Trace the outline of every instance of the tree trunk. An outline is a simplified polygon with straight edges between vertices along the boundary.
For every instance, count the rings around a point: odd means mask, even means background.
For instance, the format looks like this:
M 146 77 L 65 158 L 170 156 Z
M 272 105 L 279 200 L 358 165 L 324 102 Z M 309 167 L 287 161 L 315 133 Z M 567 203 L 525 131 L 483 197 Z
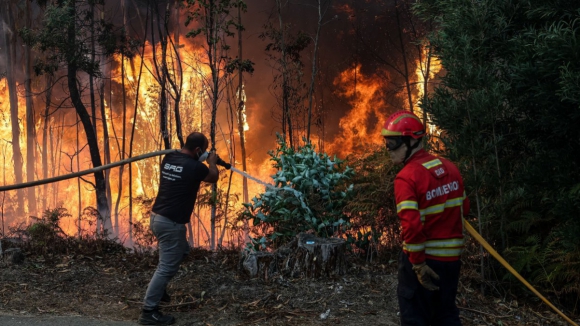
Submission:
M 224 216 L 222 226 L 221 234 L 218 241 L 218 247 L 222 247 L 223 245 L 223 240 L 227 226 L 228 222 L 228 210 L 229 206 L 228 203 L 229 201 L 232 182 L 233 171 L 230 171 L 230 175 L 229 177 L 225 200 Z M 247 222 L 245 222 L 244 225 L 244 236 L 246 236 L 246 228 Z
M 46 74 L 45 77 L 46 88 L 45 99 L 46 104 L 44 112 L 42 144 L 42 174 L 44 179 L 48 178 L 48 135 L 49 115 L 51 102 L 52 82 L 52 74 Z M 48 193 L 48 184 L 43 185 L 42 207 L 43 211 L 47 209 L 48 201 L 47 203 Z
M 99 87 L 100 107 L 100 113 L 102 125 L 103 133 L 103 144 L 104 160 L 104 164 L 111 164 L 110 141 L 108 126 L 108 121 L 106 118 L 105 91 L 105 80 L 101 78 Z M 110 213 L 112 206 L 112 195 L 110 179 L 111 171 L 110 169 L 104 171 L 104 175 L 105 179 L 106 188 L 107 208 Z M 100 64 L 103 75 L 107 75 L 106 70 L 106 64 L 102 57 L 100 59 Z M 112 113 L 113 107 L 112 101 L 109 106 Z
M 174 6 L 175 15 L 174 32 L 174 49 L 176 56 L 176 61 L 177 67 L 173 67 L 176 69 L 174 76 L 177 76 L 174 78 L 179 80 L 178 84 L 170 79 L 170 82 L 174 90 L 175 95 L 174 102 L 174 112 L 176 127 L 176 134 L 182 148 L 184 145 L 181 116 L 179 108 L 180 108 L 181 93 L 183 84 L 183 72 L 180 51 L 181 47 L 180 43 L 180 21 L 179 6 L 180 0 L 176 0 Z M 165 23 L 166 29 L 168 29 L 168 23 L 167 19 Z
M 281 0 L 276 0 L 277 5 L 278 13 L 279 26 L 281 35 L 280 43 L 281 51 L 281 61 L 280 61 L 282 68 L 282 128 L 284 139 L 288 139 L 288 144 L 289 142 L 291 148 L 294 148 L 293 142 L 292 125 L 292 118 L 290 113 L 289 102 L 289 87 L 287 65 L 287 54 L 286 50 L 285 37 L 285 27 L 283 23 L 282 14 L 282 5 Z
M 326 8 L 323 14 L 322 5 L 322 0 L 318 0 L 318 19 L 316 32 L 314 40 L 314 45 L 312 62 L 312 66 L 311 79 L 308 96 L 309 96 L 308 112 L 307 121 L 307 142 L 310 142 L 311 124 L 312 110 L 315 79 L 318 71 L 317 62 L 317 58 L 318 44 L 320 32 L 322 25 L 322 20 L 326 11 Z
M 95 98 L 94 87 L 94 76 L 89 75 L 89 86 L 90 98 L 91 110 L 92 124 L 95 131 L 95 134 L 98 138 L 97 125 L 96 102 Z M 94 14 L 94 2 L 90 2 L 90 11 L 91 19 L 90 17 L 91 27 L 91 33 L 90 37 L 91 47 L 91 61 L 95 63 L 96 52 L 94 23 L 95 25 Z
M 24 54 L 25 89 L 26 101 L 26 132 L 27 149 L 26 168 L 27 182 L 33 181 L 35 177 L 35 147 L 36 134 L 33 98 L 31 86 L 31 78 L 32 80 L 31 68 L 30 47 L 25 44 L 23 48 Z M 28 209 L 29 215 L 38 216 L 35 190 L 34 186 L 27 189 L 28 193 Z M 26 0 L 26 26 L 30 28 L 31 27 L 30 16 L 30 0 Z
M 168 107 L 167 94 L 167 69 L 166 65 L 167 45 L 167 41 L 166 30 L 165 32 L 161 29 L 159 21 L 162 19 L 159 10 L 157 3 L 153 1 L 152 6 L 156 19 L 151 19 L 151 39 L 153 56 L 153 60 L 160 86 L 160 101 L 159 105 L 160 111 L 160 131 L 165 149 L 170 149 L 171 147 L 170 135 L 168 129 L 168 112 L 167 105 Z M 159 67 L 157 53 L 154 38 L 155 40 L 155 28 L 156 26 L 159 35 L 161 48 L 161 67 Z M 157 26 L 154 24 L 157 19 Z
M 188 240 L 189 244 L 193 247 L 195 246 L 194 235 L 193 236 L 192 222 L 190 222 L 188 223 L 187 224 Z
M 242 168 L 245 173 L 247 170 L 247 158 L 245 142 L 245 125 L 246 121 L 245 117 L 246 99 L 243 82 L 243 70 L 241 65 L 243 61 L 242 40 L 242 29 L 240 28 L 242 25 L 241 6 L 238 6 L 238 29 L 238 54 L 240 65 L 238 80 L 238 106 L 237 113 L 238 131 L 240 139 L 240 144 L 242 160 Z M 242 190 L 243 194 L 243 203 L 249 203 L 248 182 L 247 178 L 243 176 L 243 186 Z M 247 220 L 244 220 L 244 225 L 243 229 L 244 235 L 244 241 L 249 240 L 249 224 Z
M 16 82 L 13 69 L 15 61 L 16 38 L 13 24 L 11 20 L 12 12 L 8 1 L 5 1 L 3 10 L 5 23 L 3 32 L 4 36 L 5 46 L 4 45 L 6 60 L 6 80 L 9 93 L 10 113 L 12 132 L 12 143 L 15 183 L 23 183 L 23 172 L 22 170 L 23 160 L 20 147 L 20 132 L 18 118 L 18 102 L 16 86 Z M 25 212 L 24 207 L 24 192 L 21 190 L 17 190 L 17 199 L 18 207 L 16 211 L 19 216 L 23 216 Z
M 5 237 L 6 233 L 5 233 L 4 212 L 6 193 L 4 190 L 2 193 L 2 196 L 1 209 L 0 213 L 2 225 L 2 237 Z M 2 144 L 2 150 L 3 166 L 6 166 L 6 149 L 5 144 Z M 2 169 L 3 179 L 3 185 L 6 185 L 6 169 Z M 1 28 L 0 31 L 2 31 Z
M 79 177 L 77 178 L 78 200 L 78 227 L 77 231 L 78 235 L 79 240 L 82 236 L 81 231 L 82 230 L 81 225 L 82 217 L 81 219 L 82 213 L 82 199 L 81 182 L 81 178 Z M 80 124 L 76 123 L 76 146 L 77 150 L 76 159 L 77 167 L 77 171 L 81 171 L 80 160 L 80 144 L 79 137 L 80 139 L 79 125 Z M 71 165 L 71 171 L 73 171 L 72 166 L 72 162 Z
M 409 105 L 409 111 L 412 112 L 414 111 L 414 106 L 412 98 L 411 85 L 408 69 L 407 57 L 402 33 L 403 26 L 401 25 L 400 18 L 400 13 L 398 4 L 397 0 L 395 0 L 395 5 L 397 25 L 398 34 L 400 43 L 401 51 L 403 57 L 404 71 L 403 75 L 405 79 L 405 85 L 407 90 L 407 94 Z
M 208 46 L 208 52 L 209 66 L 211 70 L 212 86 L 211 111 L 210 134 L 210 138 L 211 150 L 215 150 L 216 126 L 217 106 L 219 89 L 219 73 L 218 42 L 218 30 L 216 26 L 217 22 L 215 1 L 210 0 L 209 3 L 208 15 L 206 19 L 206 26 L 208 31 L 206 35 L 206 38 Z M 217 204 L 214 200 L 211 207 L 210 226 L 210 249 L 215 250 L 215 225 Z M 217 182 L 212 185 L 212 197 L 216 199 L 217 189 Z
M 423 93 L 424 93 L 423 97 L 425 102 L 427 102 L 428 98 L 428 87 L 430 75 L 430 67 L 432 56 L 431 49 L 430 45 L 427 54 L 425 70 L 424 75 L 424 88 Z M 423 117 L 424 129 L 427 130 L 427 114 L 425 110 L 423 110 Z
M 82 101 L 81 95 L 77 85 L 77 75 L 78 68 L 73 54 L 68 54 L 67 71 L 67 78 L 71 101 L 83 125 L 87 142 L 88 144 L 92 163 L 94 167 L 102 166 L 97 138 L 94 131 L 94 127 L 91 122 L 91 118 L 87 111 L 85 106 Z M 110 211 L 108 206 L 108 202 L 106 194 L 106 185 L 104 175 L 102 171 L 94 173 L 95 180 L 96 200 L 98 213 L 103 222 L 103 231 L 108 232 L 111 228 Z M 76 42 L 75 35 L 75 24 L 73 20 L 67 27 L 68 37 L 72 50 Z M 75 2 L 70 3 L 69 8 L 70 17 L 76 17 L 76 13 Z
M 139 72 L 137 79 L 135 94 L 134 113 L 130 139 L 129 144 L 129 150 L 128 157 L 132 157 L 133 151 L 133 145 L 135 137 L 135 133 L 138 116 L 139 93 L 142 73 L 143 68 L 144 64 L 144 60 L 141 60 Z M 132 204 L 132 163 L 129 166 L 129 218 L 128 223 L 129 245 L 133 245 L 132 228 L 133 223 Z M 147 21 L 149 17 L 149 10 L 147 10 L 144 26 L 147 26 L 148 22 Z M 145 46 L 143 46 L 142 49 L 141 58 L 144 58 Z M 147 34 L 144 29 L 143 36 L 146 40 Z M 142 43 L 145 44 L 145 39 Z
M 121 160 L 125 160 L 126 146 L 126 125 L 127 111 L 126 98 L 125 79 L 124 77 L 126 73 L 125 66 L 125 57 L 121 54 L 121 70 L 122 102 L 122 130 L 120 151 L 119 155 Z M 117 196 L 115 205 L 114 214 L 114 225 L 115 233 L 118 237 L 119 233 L 119 207 L 122 196 L 123 190 L 123 183 L 124 165 L 121 165 L 119 168 Z M 126 14 L 124 8 L 123 9 L 124 13 L 123 15 L 125 18 Z

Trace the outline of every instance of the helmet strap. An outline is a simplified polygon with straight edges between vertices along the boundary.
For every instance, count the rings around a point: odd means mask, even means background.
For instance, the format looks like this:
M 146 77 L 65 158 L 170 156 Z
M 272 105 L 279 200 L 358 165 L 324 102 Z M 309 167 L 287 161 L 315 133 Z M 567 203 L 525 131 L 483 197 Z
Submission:
M 421 142 L 421 140 L 417 138 L 417 142 L 413 145 L 411 147 L 410 143 L 411 137 L 404 137 L 403 140 L 407 148 L 404 160 L 402 161 L 405 162 L 406 162 L 411 155 L 413 150 L 418 147 Z

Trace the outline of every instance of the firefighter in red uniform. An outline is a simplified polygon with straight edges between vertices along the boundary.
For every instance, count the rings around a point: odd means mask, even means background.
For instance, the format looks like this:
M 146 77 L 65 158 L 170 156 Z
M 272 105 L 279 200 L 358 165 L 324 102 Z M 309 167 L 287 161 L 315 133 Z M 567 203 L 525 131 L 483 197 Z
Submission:
M 405 164 L 397 175 L 394 182 L 397 211 L 402 229 L 403 249 L 399 257 L 397 294 L 400 310 L 401 325 L 431 325 L 450 326 L 461 325 L 458 308 L 455 304 L 461 262 L 460 257 L 464 244 L 462 217 L 469 213 L 469 201 L 465 194 L 462 178 L 456 166 L 447 160 L 427 153 L 422 147 L 421 139 L 426 132 L 420 119 L 410 111 L 400 111 L 391 115 L 387 120 L 381 133 L 385 138 L 386 147 L 394 164 Z

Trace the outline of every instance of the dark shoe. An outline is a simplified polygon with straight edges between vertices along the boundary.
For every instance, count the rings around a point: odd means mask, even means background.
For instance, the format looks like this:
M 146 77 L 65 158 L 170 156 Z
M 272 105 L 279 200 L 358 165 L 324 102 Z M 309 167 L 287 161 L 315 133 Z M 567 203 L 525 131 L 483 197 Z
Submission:
M 171 298 L 169 294 L 165 291 L 161 299 L 160 300 L 160 301 L 165 303 L 169 303 L 171 302 Z
M 164 315 L 156 309 L 152 311 L 142 311 L 138 322 L 142 325 L 170 325 L 175 322 L 175 318 L 170 315 Z

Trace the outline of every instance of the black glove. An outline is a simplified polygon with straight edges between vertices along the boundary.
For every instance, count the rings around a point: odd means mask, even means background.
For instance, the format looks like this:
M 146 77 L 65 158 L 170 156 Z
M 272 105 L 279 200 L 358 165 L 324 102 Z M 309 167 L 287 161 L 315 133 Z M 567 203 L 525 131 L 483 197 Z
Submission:
M 418 279 L 422 286 L 428 290 L 432 291 L 439 290 L 439 287 L 432 282 L 432 278 L 438 280 L 440 278 L 425 262 L 418 264 L 413 264 L 412 270 L 417 274 Z

